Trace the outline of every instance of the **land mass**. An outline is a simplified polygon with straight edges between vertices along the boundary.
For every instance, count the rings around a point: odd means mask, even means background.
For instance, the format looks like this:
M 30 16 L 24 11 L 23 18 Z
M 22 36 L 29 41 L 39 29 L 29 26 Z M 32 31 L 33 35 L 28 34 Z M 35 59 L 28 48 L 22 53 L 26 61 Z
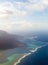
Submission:
M 0 50 L 4 50 L 11 49 L 19 47 L 23 47 L 27 45 L 26 44 L 21 42 L 17 39 L 20 37 L 12 34 L 10 34 L 4 31 L 0 30 Z

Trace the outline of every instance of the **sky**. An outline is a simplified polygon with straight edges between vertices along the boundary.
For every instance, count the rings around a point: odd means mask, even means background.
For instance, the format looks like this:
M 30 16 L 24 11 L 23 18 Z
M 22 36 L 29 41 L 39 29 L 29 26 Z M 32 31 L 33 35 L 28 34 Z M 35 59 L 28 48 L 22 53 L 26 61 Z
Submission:
M 23 32 L 28 31 L 26 32 L 31 31 L 48 31 L 48 0 L 0 0 L 0 30 L 2 30 L 13 33 L 16 32 L 16 33 L 21 32 Z

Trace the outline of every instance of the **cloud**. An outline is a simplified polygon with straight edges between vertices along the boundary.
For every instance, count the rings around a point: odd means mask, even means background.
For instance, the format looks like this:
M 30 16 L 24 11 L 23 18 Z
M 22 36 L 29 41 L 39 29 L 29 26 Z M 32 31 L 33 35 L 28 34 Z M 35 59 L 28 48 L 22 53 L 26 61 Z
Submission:
M 48 31 L 48 23 L 35 23 L 24 21 L 18 21 L 17 23 L 13 22 L 15 23 L 7 23 L 3 24 L 5 23 L 0 24 L 0 30 L 2 30 L 6 31 L 10 33 L 15 32 L 17 33 L 20 32 L 18 33 L 23 32 L 36 31 Z
M 6 18 L 13 14 L 13 12 L 9 10 L 3 10 L 1 11 L 0 9 L 0 18 Z
M 7 2 L 3 3 L 1 3 L 0 6 L 0 18 L 4 18 L 8 17 L 13 14 L 13 8 L 12 10 L 11 6 L 12 8 L 11 3 Z
M 23 31 L 27 31 L 25 30 L 29 31 L 27 30 L 32 28 L 32 24 L 28 22 L 24 21 L 18 21 L 17 23 L 13 22 L 14 23 L 1 23 L 0 25 L 0 29 L 3 30 L 10 32 L 13 31 L 17 31 L 15 32 L 21 31 L 19 32 Z
M 28 0 L 28 2 L 18 2 L 14 1 L 12 4 L 12 2 L 8 2 L 8 1 L 0 3 L 0 18 L 6 18 L 12 16 L 17 16 L 15 17 L 21 16 L 25 16 L 30 13 L 35 13 L 33 12 L 40 11 L 38 12 L 42 11 L 41 12 L 47 9 L 48 9 L 48 0 Z
M 18 9 L 19 8 L 15 7 L 15 4 L 10 2 L 2 2 L 4 3 L 0 3 L 0 18 L 6 18 L 12 16 L 22 16 L 26 15 L 26 11 Z
M 22 31 L 20 32 L 25 31 L 38 30 L 48 30 L 47 27 L 48 29 L 48 23 L 33 23 L 29 21 L 27 21 L 25 20 L 24 22 L 24 19 L 20 19 L 20 17 L 23 17 L 31 13 L 35 13 L 36 11 L 41 12 L 47 9 L 48 9 L 48 0 L 28 0 L 28 2 L 15 2 L 17 1 L 11 2 L 4 2 L 0 3 L 0 30 L 4 30 L 10 32 L 16 31 L 17 32 L 18 32 Z M 19 19 L 20 20 L 21 20 L 23 21 L 16 21 Z M 7 18 L 11 18 L 12 19 L 7 19 Z M 16 18 L 15 19 L 15 17 L 16 17 Z M 30 18 L 30 17 L 29 16 L 29 18 Z M 4 18 L 4 19 L 3 20 L 3 18 Z M 5 19 L 7 20 L 4 20 Z M 2 22 L 2 23 L 1 24 L 1 22 Z M 18 18 L 18 19 L 17 19 L 17 18 Z
M 27 0 L 31 3 L 36 3 L 40 0 Z
M 46 9 L 48 9 L 48 0 L 28 0 L 28 2 L 16 2 L 16 7 L 17 5 L 18 9 L 22 9 L 28 12 L 28 13 L 33 12 L 40 11 L 38 12 L 43 11 Z
M 27 9 L 33 12 L 38 11 L 40 12 L 41 10 L 41 12 L 45 10 L 46 9 L 48 9 L 48 0 L 27 0 L 29 1 L 29 5 L 26 6 Z

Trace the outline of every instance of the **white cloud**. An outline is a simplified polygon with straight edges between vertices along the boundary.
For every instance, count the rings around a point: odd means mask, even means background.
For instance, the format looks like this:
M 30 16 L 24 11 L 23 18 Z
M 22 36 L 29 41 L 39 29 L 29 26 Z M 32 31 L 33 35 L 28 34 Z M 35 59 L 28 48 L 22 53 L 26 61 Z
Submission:
M 13 16 L 17 17 L 19 16 L 20 17 L 25 16 L 29 13 L 34 13 L 36 11 L 45 11 L 43 10 L 48 9 L 48 0 L 28 0 L 28 2 L 16 2 L 10 3 L 12 2 L 6 2 L 0 3 L 0 30 L 4 30 L 10 32 L 15 31 L 19 32 L 17 31 L 22 31 L 20 32 L 24 31 L 37 30 L 48 30 L 47 27 L 48 29 L 48 23 L 32 23 L 28 21 L 17 21 L 16 23 L 16 19 L 14 20 L 13 21 Z M 10 18 L 11 16 L 11 19 L 6 19 L 9 18 Z M 2 19 L 4 18 L 7 20 Z M 20 18 L 18 18 L 18 19 L 19 19 Z M 23 20 L 23 19 L 22 18 L 22 20 Z M 1 24 L 1 22 L 2 22 L 2 23 Z M 4 22 L 4 23 L 3 24 L 3 22 Z M 13 23 L 12 24 L 12 22 L 13 22 Z
M 5 18 L 11 16 L 13 13 L 12 4 L 9 2 L 3 2 L 5 3 L 1 3 L 0 6 L 0 18 Z
M 46 5 L 48 5 L 48 0 L 43 0 L 43 3 Z
M 48 23 L 35 23 L 24 21 L 20 21 L 17 23 L 4 23 L 6 24 L 2 23 L 0 25 L 0 30 L 4 30 L 5 31 L 13 33 L 11 32 L 17 32 L 15 33 L 19 32 L 23 32 L 32 31 L 48 31 Z
M 0 25 L 0 29 L 3 30 L 10 32 L 11 31 L 18 31 L 16 32 L 21 31 L 19 32 L 23 31 L 26 31 L 27 29 L 27 31 L 32 28 L 32 23 L 31 23 L 24 21 L 19 21 L 15 23 L 14 22 L 12 23 L 1 23 Z
M 36 11 L 45 11 L 43 10 L 48 9 L 48 0 L 28 0 L 28 2 L 16 2 L 16 1 L 12 3 L 10 2 L 4 2 L 0 3 L 0 18 L 4 18 L 12 16 L 18 16 L 16 17 L 20 16 L 24 16 L 28 14 L 28 13 L 32 13 Z
M 37 11 L 43 11 L 48 8 L 48 0 L 27 0 L 30 2 L 29 5 L 28 4 L 26 8 L 34 12 Z
M 2 2 L 4 3 L 0 3 L 0 18 L 6 18 L 11 16 L 15 16 L 13 15 L 18 16 L 22 16 L 26 15 L 27 12 L 23 10 L 21 10 L 16 7 L 15 8 L 15 4 L 10 2 Z
M 48 8 L 48 0 L 28 0 L 28 2 L 23 3 L 25 2 L 16 2 L 16 6 L 20 9 L 24 8 L 27 12 L 31 12 L 29 11 L 33 12 L 38 11 L 43 11 Z
M 40 0 L 27 0 L 31 3 L 36 3 Z

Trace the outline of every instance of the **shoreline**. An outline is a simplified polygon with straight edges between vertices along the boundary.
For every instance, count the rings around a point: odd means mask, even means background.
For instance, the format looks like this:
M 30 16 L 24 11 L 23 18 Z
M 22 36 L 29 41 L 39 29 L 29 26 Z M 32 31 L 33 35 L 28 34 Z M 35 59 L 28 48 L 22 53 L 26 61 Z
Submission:
M 20 63 L 21 60 L 27 56 L 31 54 L 32 53 L 25 53 L 21 58 L 20 57 L 18 61 L 13 64 L 16 65 L 19 63 Z
M 36 52 L 38 49 L 43 47 L 47 45 L 48 45 L 47 43 L 46 45 L 45 45 L 38 47 L 34 50 L 30 50 L 29 49 L 30 53 L 24 53 L 24 54 L 21 58 L 20 57 L 18 61 L 13 64 L 16 65 L 19 63 L 20 63 L 21 60 L 32 53 Z
M 20 63 L 21 60 L 32 53 L 33 52 L 34 54 L 35 50 L 36 52 L 38 48 L 41 48 L 39 47 L 34 50 L 30 50 L 29 49 L 30 53 L 24 53 L 24 54 L 21 58 L 20 57 L 18 61 L 13 64 L 16 65 L 19 63 Z

